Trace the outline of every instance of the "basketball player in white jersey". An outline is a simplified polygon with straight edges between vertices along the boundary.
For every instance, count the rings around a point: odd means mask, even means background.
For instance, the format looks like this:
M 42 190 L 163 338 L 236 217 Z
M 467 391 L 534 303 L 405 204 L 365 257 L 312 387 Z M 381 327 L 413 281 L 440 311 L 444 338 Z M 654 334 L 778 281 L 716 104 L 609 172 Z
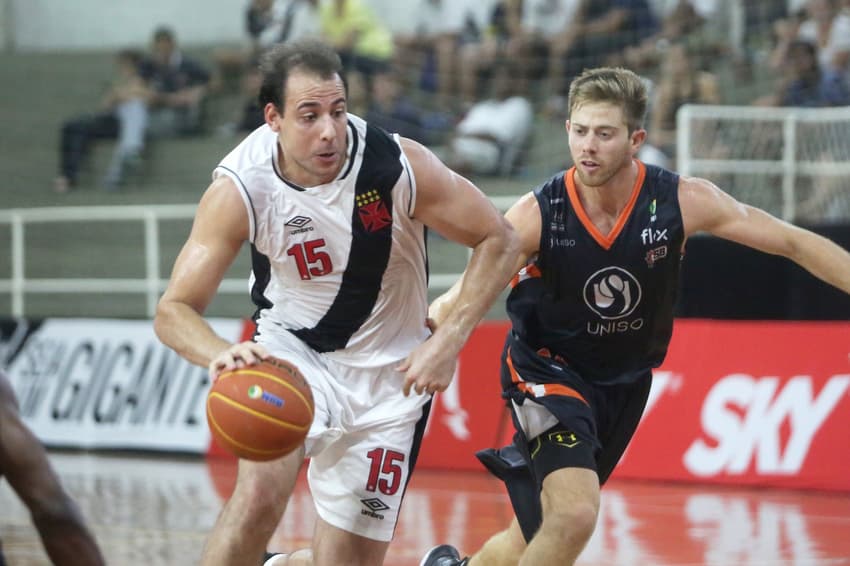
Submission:
M 476 187 L 446 167 L 425 147 L 371 126 L 346 111 L 346 92 L 337 55 L 323 43 L 307 40 L 274 47 L 261 63 L 264 80 L 260 94 L 266 122 L 221 161 L 199 205 L 192 231 L 174 266 L 171 281 L 157 308 L 155 327 L 160 340 L 194 363 L 207 365 L 213 378 L 223 371 L 255 363 L 269 354 L 297 364 L 311 385 L 316 405 L 315 419 L 303 448 L 271 463 L 240 461 L 236 490 L 222 512 L 204 549 L 203 564 L 260 564 L 265 546 L 282 516 L 305 456 L 309 457 L 308 479 L 318 516 L 311 548 L 268 560 L 273 564 L 381 565 L 396 525 L 401 501 L 415 463 L 433 393 L 448 387 L 461 346 L 511 277 L 519 244 L 510 226 Z M 245 241 L 252 253 L 252 297 L 257 307 L 255 340 L 233 345 L 214 333 L 201 316 Z M 473 249 L 462 295 L 453 314 L 432 334 L 428 328 L 426 227 Z

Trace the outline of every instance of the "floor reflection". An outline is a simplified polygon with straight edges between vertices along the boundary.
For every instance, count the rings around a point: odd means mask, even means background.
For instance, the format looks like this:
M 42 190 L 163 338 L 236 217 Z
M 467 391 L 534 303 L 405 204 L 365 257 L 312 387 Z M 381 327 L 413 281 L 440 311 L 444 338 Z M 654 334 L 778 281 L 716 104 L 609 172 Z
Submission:
M 614 481 L 604 489 L 598 529 L 578 563 L 584 566 L 678 565 L 805 566 L 850 564 L 850 494 L 731 489 Z M 205 461 L 194 458 L 52 453 L 51 457 L 64 482 L 81 507 L 101 543 L 110 564 L 184 565 L 197 563 L 205 537 L 235 480 L 235 463 L 230 460 Z M 395 566 L 416 566 L 423 552 L 435 543 L 448 542 L 470 552 L 509 521 L 512 513 L 499 483 L 484 474 L 419 471 L 410 484 L 398 531 L 385 563 Z M 25 509 L 4 481 L 0 486 L 0 536 L 10 566 L 42 565 L 47 561 Z M 303 477 L 286 516 L 273 542 L 287 548 L 307 545 L 315 515 Z

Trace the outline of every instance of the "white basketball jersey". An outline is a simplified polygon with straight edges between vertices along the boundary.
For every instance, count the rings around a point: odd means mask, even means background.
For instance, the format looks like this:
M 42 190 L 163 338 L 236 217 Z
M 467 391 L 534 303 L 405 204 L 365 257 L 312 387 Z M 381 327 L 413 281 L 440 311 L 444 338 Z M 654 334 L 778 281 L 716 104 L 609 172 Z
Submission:
M 318 352 L 324 352 L 340 363 L 362 367 L 382 366 L 403 359 L 430 334 L 424 325 L 427 314 L 427 260 L 424 225 L 413 218 L 416 186 L 411 168 L 397 138 L 365 123 L 361 118 L 348 115 L 348 158 L 334 182 L 312 187 L 299 187 L 285 180 L 278 169 L 277 134 L 266 125 L 259 127 L 222 160 L 212 176 L 228 175 L 240 189 L 248 212 L 252 258 L 252 298 L 257 307 L 258 334 L 290 331 Z

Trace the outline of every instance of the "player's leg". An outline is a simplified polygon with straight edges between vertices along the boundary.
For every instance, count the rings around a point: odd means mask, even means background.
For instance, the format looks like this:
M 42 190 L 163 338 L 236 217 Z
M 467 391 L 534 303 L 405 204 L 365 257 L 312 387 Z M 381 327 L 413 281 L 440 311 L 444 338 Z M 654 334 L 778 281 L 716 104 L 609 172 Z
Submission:
M 260 564 L 265 547 L 283 514 L 296 482 L 298 472 L 304 461 L 304 450 L 303 446 L 285 457 L 269 462 L 253 462 L 240 459 L 234 492 L 223 508 L 206 543 L 202 559 L 202 564 L 231 565 Z
M 468 566 L 514 566 L 518 563 L 526 548 L 526 543 L 517 519 L 513 518 L 508 528 L 489 538 L 474 556 L 469 559 Z
M 600 492 L 597 474 L 594 470 L 581 468 L 563 468 L 550 473 L 544 478 L 541 498 L 543 510 L 543 520 L 540 528 L 530 542 L 519 563 L 521 566 L 572 565 L 589 540 L 595 528 L 599 508 Z

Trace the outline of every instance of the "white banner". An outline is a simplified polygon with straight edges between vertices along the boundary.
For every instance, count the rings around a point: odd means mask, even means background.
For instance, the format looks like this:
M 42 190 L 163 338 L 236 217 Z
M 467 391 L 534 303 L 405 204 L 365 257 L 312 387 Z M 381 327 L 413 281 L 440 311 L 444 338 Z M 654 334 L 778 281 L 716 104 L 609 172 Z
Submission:
M 205 413 L 205 399 L 209 384 L 206 368 L 193 365 L 159 342 L 154 333 L 151 321 L 88 319 L 48 319 L 31 329 L 7 369 L 18 398 L 24 420 L 46 445 L 67 447 L 147 449 L 207 453 L 210 439 Z M 241 336 L 243 321 L 236 319 L 212 319 L 211 326 L 223 337 L 235 341 Z

